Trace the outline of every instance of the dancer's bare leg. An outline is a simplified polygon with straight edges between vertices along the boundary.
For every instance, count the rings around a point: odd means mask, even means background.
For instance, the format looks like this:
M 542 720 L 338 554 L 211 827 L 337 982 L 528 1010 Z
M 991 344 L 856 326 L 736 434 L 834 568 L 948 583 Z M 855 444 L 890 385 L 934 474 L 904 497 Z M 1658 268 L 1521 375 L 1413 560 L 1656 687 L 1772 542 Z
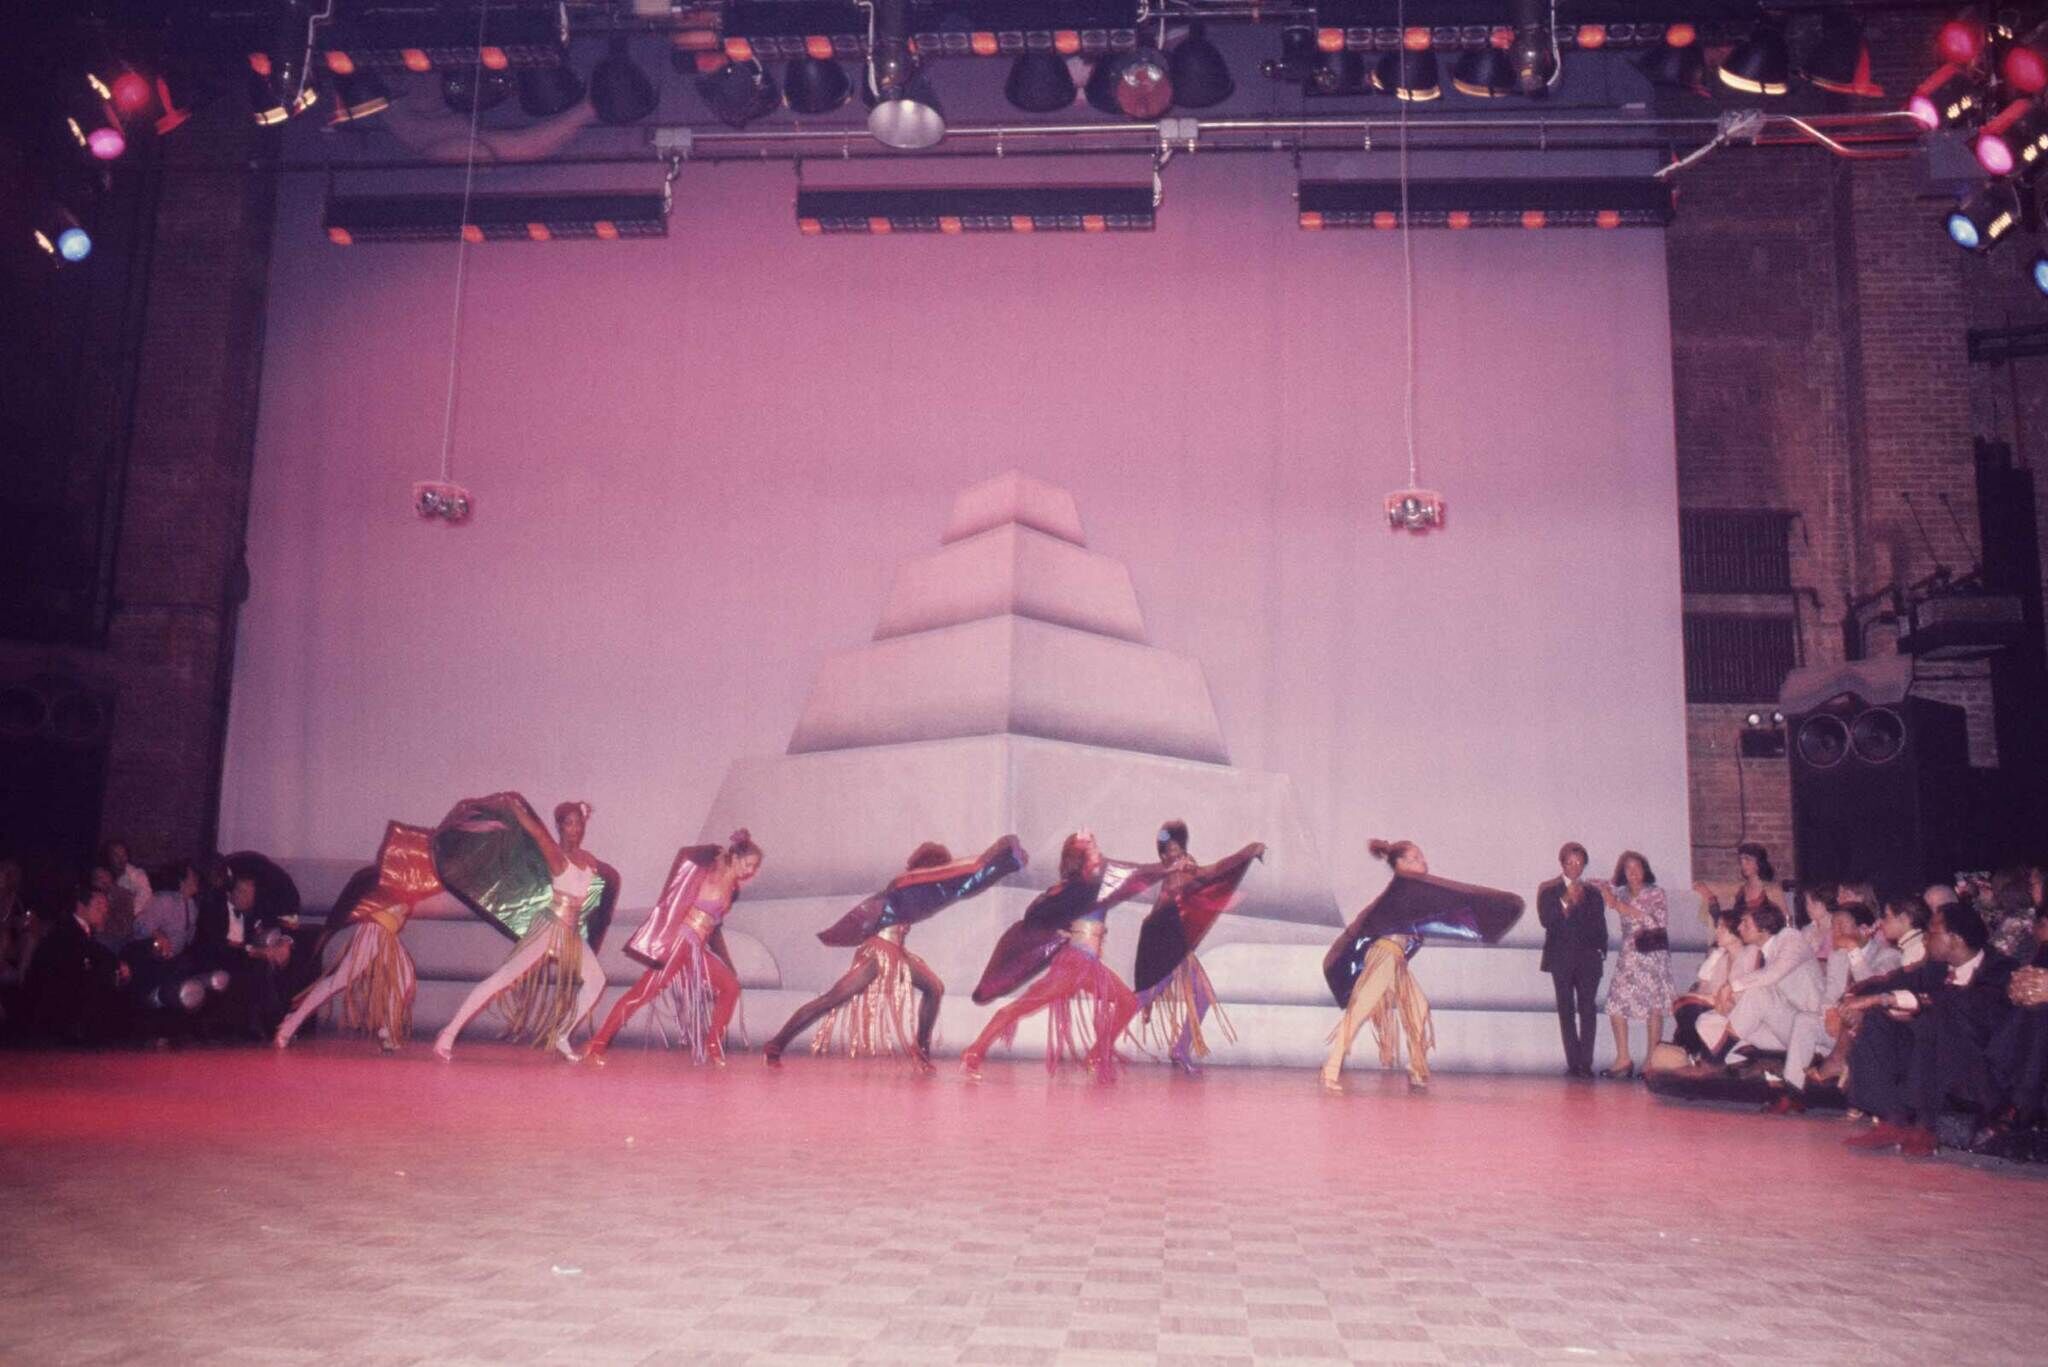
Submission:
M 451 1058 L 454 1044 L 466 1024 L 493 999 L 527 972 L 537 960 L 546 955 L 551 947 L 547 937 L 534 936 L 523 942 L 498 970 L 476 985 L 464 1000 L 454 1017 L 438 1036 L 434 1048 L 435 1054 L 444 1060 Z M 599 992 L 603 991 L 603 978 L 598 974 Z

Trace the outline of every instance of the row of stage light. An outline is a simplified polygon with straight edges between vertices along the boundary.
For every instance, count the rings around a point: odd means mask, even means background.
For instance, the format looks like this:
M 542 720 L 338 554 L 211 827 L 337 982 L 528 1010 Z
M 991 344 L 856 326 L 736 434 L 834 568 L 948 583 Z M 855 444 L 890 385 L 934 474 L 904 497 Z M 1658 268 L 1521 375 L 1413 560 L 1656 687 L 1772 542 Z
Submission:
M 1937 66 L 1910 98 L 1907 110 L 1930 136 L 1965 138 L 1986 180 L 1963 194 L 1944 219 L 1949 236 L 1958 247 L 1973 253 L 1989 253 L 2014 238 L 2035 234 L 2038 246 L 2026 266 L 2028 280 L 2044 296 L 2048 296 L 2048 16 L 2024 33 L 2005 20 L 1962 17 L 1943 26 L 1936 38 Z
M 1404 196 L 1399 182 L 1302 180 L 1296 190 L 1296 222 L 1302 230 L 1397 229 L 1405 222 L 1418 229 L 1610 229 L 1666 226 L 1672 219 L 1675 199 L 1669 186 L 1645 179 L 1412 180 Z M 1153 230 L 1158 209 L 1152 185 L 801 189 L 795 199 L 795 225 L 803 236 L 1019 233 L 1115 233 Z M 667 236 L 667 203 L 658 193 L 471 194 L 452 194 L 334 195 L 327 202 L 322 222 L 329 240 L 338 245 L 451 241 L 487 242 L 620 241 Z

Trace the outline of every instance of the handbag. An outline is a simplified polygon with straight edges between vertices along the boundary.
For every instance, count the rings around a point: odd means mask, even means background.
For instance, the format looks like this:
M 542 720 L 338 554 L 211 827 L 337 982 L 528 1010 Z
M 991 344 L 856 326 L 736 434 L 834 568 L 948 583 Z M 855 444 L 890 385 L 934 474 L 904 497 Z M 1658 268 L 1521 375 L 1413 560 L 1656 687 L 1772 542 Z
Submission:
M 1653 928 L 1638 932 L 1634 935 L 1632 943 L 1635 950 L 1642 953 L 1669 951 L 1669 932 L 1664 928 Z

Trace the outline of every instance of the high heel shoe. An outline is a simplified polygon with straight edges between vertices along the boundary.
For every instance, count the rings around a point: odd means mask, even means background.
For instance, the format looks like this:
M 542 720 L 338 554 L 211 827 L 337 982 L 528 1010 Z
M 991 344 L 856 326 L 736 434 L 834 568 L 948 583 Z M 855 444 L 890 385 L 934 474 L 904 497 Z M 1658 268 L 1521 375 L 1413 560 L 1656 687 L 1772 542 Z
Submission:
M 1635 1066 L 1632 1062 L 1625 1067 L 1618 1065 L 1604 1070 L 1600 1073 L 1600 1077 L 1611 1080 L 1627 1080 L 1635 1077 L 1637 1071 Z

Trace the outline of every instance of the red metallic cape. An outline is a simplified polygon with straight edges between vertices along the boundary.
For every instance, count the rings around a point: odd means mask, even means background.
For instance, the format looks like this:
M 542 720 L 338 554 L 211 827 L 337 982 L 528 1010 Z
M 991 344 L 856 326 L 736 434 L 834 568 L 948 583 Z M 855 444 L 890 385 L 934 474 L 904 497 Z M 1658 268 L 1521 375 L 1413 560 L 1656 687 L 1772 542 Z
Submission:
M 1197 946 L 1234 901 L 1237 889 L 1256 858 L 1257 847 L 1250 845 L 1207 868 L 1182 866 L 1169 873 L 1162 884 L 1156 904 L 1143 923 L 1134 969 L 1133 989 L 1141 993 L 1165 980 Z
M 1020 920 L 1004 931 L 973 993 L 974 1002 L 983 1006 L 1015 991 L 1043 971 L 1068 940 L 1068 928 L 1074 921 L 1101 913 L 1150 889 L 1169 872 L 1164 864 L 1137 866 L 1107 863 L 1102 874 L 1058 882 L 1032 902 Z M 1118 879 L 1106 895 L 1102 888 L 1113 879 Z

